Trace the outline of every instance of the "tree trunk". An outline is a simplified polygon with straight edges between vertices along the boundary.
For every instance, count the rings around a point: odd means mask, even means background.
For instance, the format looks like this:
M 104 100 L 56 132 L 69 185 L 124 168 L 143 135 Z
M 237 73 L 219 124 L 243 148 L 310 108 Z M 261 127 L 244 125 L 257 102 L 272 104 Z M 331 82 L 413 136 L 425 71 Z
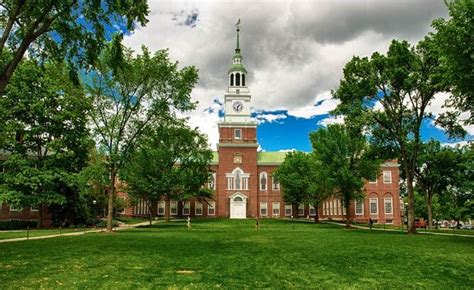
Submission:
M 433 225 L 432 212 L 432 194 L 431 194 L 427 192 L 425 197 L 426 197 L 427 208 L 428 220 L 428 228 L 430 228 L 431 229 Z
M 38 230 L 39 229 L 43 227 L 44 212 L 43 208 L 43 204 L 41 202 L 38 206 L 39 210 L 39 217 L 37 225 Z
M 292 217 L 294 218 L 298 218 L 299 215 L 298 210 L 298 204 L 292 204 Z
M 315 213 L 314 220 L 317 225 L 319 222 L 319 214 L 318 212 L 319 208 L 319 204 L 316 204 L 314 205 L 315 209 Z
M 346 205 L 346 228 L 350 228 L 351 227 L 350 210 L 350 202 L 347 202 Z
M 117 175 L 116 169 L 114 164 L 111 168 L 111 186 L 108 192 L 108 204 L 107 225 L 107 232 L 111 233 L 113 229 L 112 228 L 113 211 L 114 207 L 114 201 L 115 191 L 116 173 Z
M 166 200 L 165 209 L 165 220 L 168 222 L 170 222 L 170 198 L 167 196 L 165 200 Z
M 407 182 L 408 204 L 408 220 L 407 233 L 410 234 L 416 234 L 415 218 L 414 207 L 414 198 L 413 177 L 413 173 L 408 170 L 407 166 L 405 166 L 407 170 L 406 169 L 407 178 Z

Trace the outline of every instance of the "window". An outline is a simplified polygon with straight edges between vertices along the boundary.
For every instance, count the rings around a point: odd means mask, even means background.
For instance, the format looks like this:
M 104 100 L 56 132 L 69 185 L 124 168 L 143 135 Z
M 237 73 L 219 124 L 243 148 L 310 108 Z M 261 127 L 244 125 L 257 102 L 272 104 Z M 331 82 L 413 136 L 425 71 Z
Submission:
M 370 214 L 378 214 L 378 199 L 376 198 L 370 198 Z
M 39 210 L 39 206 L 36 204 L 34 204 L 30 206 L 30 211 L 33 212 L 37 212 Z M 0 206 L 1 208 L 1 204 Z
M 280 189 L 280 185 L 278 177 L 274 175 L 272 175 L 272 189 L 274 190 L 278 190 Z
M 228 173 L 226 174 L 227 180 L 227 189 L 230 190 L 248 190 L 249 182 L 249 174 L 247 173 L 243 173 L 241 169 L 240 168 L 236 168 L 232 173 Z
M 165 211 L 166 203 L 165 201 L 159 201 L 158 203 L 158 207 L 157 214 L 160 215 L 165 215 Z
M 240 73 L 236 73 L 236 86 L 240 86 Z
M 215 190 L 216 188 L 215 179 L 216 181 L 216 174 L 215 172 L 211 172 L 209 177 L 208 188 L 211 189 Z
M 298 207 L 298 215 L 300 216 L 304 216 L 304 204 L 299 204 Z
M 276 217 L 280 216 L 280 203 L 278 202 L 273 202 L 272 207 L 272 215 L 274 216 L 278 216 Z
M 356 209 L 356 215 L 363 215 L 364 213 L 364 205 L 363 201 L 356 201 L 355 207 Z
M 215 215 L 215 203 L 216 202 L 212 201 L 210 203 L 209 201 L 208 208 L 208 215 L 213 216 L 211 215 Z
M 22 208 L 20 207 L 18 207 L 14 205 L 10 205 L 9 208 L 10 211 L 14 212 L 18 212 L 22 210 Z
M 285 204 L 285 216 L 290 217 L 288 216 L 292 216 L 292 205 L 290 204 Z
M 190 202 L 185 202 L 183 206 L 183 207 L 182 211 L 183 215 L 189 215 L 190 213 Z
M 260 202 L 260 215 L 263 216 L 267 216 L 267 202 Z
M 202 215 L 203 211 L 203 204 L 200 202 L 195 202 L 195 215 Z
M 170 214 L 173 215 L 177 215 L 178 212 L 177 203 L 176 201 L 171 201 L 170 204 Z
M 309 215 L 311 216 L 315 216 L 316 214 L 316 210 L 314 206 L 312 205 L 310 205 L 309 208 Z
M 233 190 L 234 188 L 234 177 L 227 177 L 227 189 L 229 190 Z
M 245 86 L 245 74 L 242 74 L 242 86 Z
M 392 183 L 392 180 L 391 171 L 383 171 L 383 182 L 386 183 Z
M 260 190 L 265 191 L 267 190 L 267 173 L 265 172 L 261 172 L 260 175 Z
M 389 219 L 387 219 L 386 222 L 386 224 L 393 224 L 393 220 Z
M 233 86 L 234 84 L 234 74 L 231 74 L 230 79 L 230 85 Z
M 391 197 L 387 197 L 385 198 L 384 199 L 384 208 L 385 214 L 393 214 L 392 199 Z
M 241 139 L 242 137 L 242 130 L 240 129 L 234 129 L 234 139 Z

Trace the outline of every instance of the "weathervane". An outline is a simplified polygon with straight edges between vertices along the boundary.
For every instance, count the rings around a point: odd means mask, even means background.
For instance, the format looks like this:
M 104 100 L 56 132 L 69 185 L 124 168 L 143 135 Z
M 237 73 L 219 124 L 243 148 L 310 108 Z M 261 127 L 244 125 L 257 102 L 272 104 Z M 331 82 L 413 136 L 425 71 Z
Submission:
M 235 23 L 237 33 L 237 37 L 236 52 L 239 52 L 240 51 L 239 44 L 239 39 L 240 23 L 241 23 L 240 18 L 239 18 L 236 24 Z

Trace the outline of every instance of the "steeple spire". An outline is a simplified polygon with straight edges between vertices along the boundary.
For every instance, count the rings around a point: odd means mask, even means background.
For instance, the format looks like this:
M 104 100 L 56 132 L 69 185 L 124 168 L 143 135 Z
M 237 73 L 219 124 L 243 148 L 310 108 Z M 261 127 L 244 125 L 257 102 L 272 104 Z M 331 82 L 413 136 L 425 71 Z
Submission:
M 240 24 L 240 18 L 239 18 L 236 24 L 237 37 L 236 46 L 235 52 L 238 53 L 240 53 L 239 40 Z

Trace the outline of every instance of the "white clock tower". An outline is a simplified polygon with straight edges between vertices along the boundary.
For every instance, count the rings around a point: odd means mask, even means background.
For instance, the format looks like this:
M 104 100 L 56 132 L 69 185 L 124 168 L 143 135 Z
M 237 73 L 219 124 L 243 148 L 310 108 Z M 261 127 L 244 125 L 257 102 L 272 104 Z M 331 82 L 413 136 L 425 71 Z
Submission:
M 246 123 L 251 122 L 250 115 L 250 105 L 251 97 L 249 89 L 246 82 L 247 74 L 247 70 L 243 64 L 239 44 L 240 20 L 237 24 L 237 39 L 235 53 L 232 61 L 232 65 L 228 72 L 228 88 L 225 97 L 225 113 L 224 122 L 239 123 Z

